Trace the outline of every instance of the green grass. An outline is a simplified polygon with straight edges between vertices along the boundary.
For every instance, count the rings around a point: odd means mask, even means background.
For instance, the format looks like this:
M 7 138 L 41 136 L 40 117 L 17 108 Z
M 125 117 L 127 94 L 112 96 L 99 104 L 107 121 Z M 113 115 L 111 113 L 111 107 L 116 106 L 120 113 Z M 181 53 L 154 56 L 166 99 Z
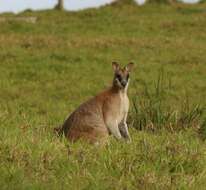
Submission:
M 150 107 L 143 107 L 140 103 L 139 112 L 134 113 L 134 106 L 131 102 L 131 111 L 129 117 L 130 126 L 135 127 L 130 129 L 133 142 L 129 144 L 120 143 L 111 138 L 108 146 L 103 148 L 90 146 L 80 142 L 72 145 L 64 139 L 60 139 L 53 134 L 52 129 L 62 123 L 69 113 L 76 108 L 79 104 L 108 86 L 112 79 L 112 72 L 111 61 L 116 60 L 123 64 L 132 61 L 136 63 L 129 89 L 130 100 L 135 100 L 138 106 L 138 100 L 151 100 L 151 111 L 157 111 L 164 115 L 168 107 L 173 111 L 181 111 L 181 104 L 188 99 L 192 107 L 185 115 L 190 116 L 194 106 L 199 105 L 204 108 L 206 101 L 206 61 L 205 57 L 206 47 L 206 4 L 202 3 L 198 5 L 180 5 L 150 4 L 140 7 L 129 4 L 120 4 L 77 12 L 42 11 L 36 12 L 27 11 L 16 16 L 38 16 L 37 24 L 32 24 L 14 21 L 2 22 L 0 29 L 0 168 L 0 189 L 163 189 L 204 189 L 206 184 L 206 159 L 205 140 L 200 136 L 205 136 L 206 132 L 205 122 L 201 123 L 201 134 L 194 128 L 185 126 L 183 130 L 175 130 L 171 132 L 162 126 L 158 131 L 139 130 L 138 118 L 144 118 L 148 121 L 160 117 L 153 117 L 146 112 Z M 150 94 L 154 95 L 157 79 L 162 68 L 166 76 L 164 82 L 170 86 L 162 100 L 166 103 L 162 107 L 154 106 L 153 98 L 149 99 L 145 92 L 145 83 Z M 3 17 L 16 17 L 11 14 L 4 14 Z M 162 123 L 154 122 L 157 127 Z M 200 119 L 198 115 L 197 120 L 199 125 Z M 138 113 L 144 114 L 139 117 Z
M 175 102 L 171 102 L 172 98 L 173 91 L 172 86 L 172 80 L 165 77 L 166 73 L 161 68 L 159 75 L 157 79 L 154 83 L 154 87 L 148 88 L 147 84 L 143 81 L 137 81 L 137 85 L 142 84 L 143 89 L 139 93 L 139 90 L 136 94 L 132 99 L 133 109 L 130 115 L 130 119 L 133 127 L 139 130 L 153 130 L 151 131 L 166 129 L 173 131 L 183 130 L 187 128 L 193 128 L 197 130 L 201 135 L 204 139 L 206 136 L 205 130 L 206 128 L 205 124 L 206 118 L 206 104 L 198 104 L 192 105 L 189 95 L 186 93 L 175 105 Z

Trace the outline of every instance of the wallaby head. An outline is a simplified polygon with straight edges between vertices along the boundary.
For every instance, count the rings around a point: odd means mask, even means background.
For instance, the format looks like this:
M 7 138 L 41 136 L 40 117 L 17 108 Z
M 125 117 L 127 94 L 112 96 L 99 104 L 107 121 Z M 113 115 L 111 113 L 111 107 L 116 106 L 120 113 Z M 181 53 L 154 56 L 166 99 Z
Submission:
M 119 89 L 123 89 L 127 88 L 129 81 L 130 73 L 133 68 L 134 64 L 131 62 L 126 66 L 122 68 L 120 66 L 117 62 L 112 62 L 112 64 L 114 72 L 113 87 L 115 87 Z

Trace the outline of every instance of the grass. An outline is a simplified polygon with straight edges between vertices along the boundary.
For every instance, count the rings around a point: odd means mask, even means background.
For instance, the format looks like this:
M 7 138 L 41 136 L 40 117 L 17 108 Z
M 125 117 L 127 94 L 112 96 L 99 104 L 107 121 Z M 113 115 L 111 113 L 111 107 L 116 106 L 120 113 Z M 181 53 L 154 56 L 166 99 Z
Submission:
M 1 23 L 0 32 L 0 172 L 0 189 L 146 189 L 204 189 L 206 178 L 206 154 L 204 137 L 205 131 L 204 115 L 199 114 L 206 102 L 206 83 L 205 72 L 206 68 L 205 53 L 206 49 L 205 2 L 198 5 L 181 5 L 149 4 L 139 7 L 129 3 L 120 3 L 105 7 L 76 12 L 42 11 L 34 12 L 28 11 L 15 16 L 11 14 L 3 14 L 4 17 L 37 16 L 37 24 L 10 21 Z M 131 128 L 130 132 L 133 140 L 131 144 L 118 143 L 111 137 L 109 146 L 102 148 L 89 146 L 81 142 L 72 145 L 64 139 L 59 139 L 52 133 L 52 129 L 62 123 L 69 113 L 84 101 L 109 85 L 112 78 L 112 72 L 111 63 L 114 59 L 124 64 L 132 61 L 136 63 L 129 90 L 131 108 L 129 120 Z M 185 117 L 184 130 L 174 129 L 180 125 L 175 125 L 173 132 L 164 128 L 164 124 L 172 121 L 176 122 Z M 155 133 L 150 130 L 139 130 L 139 120 L 146 118 L 146 122 L 141 126 L 146 127 L 149 122 L 153 121 L 153 126 L 161 126 Z M 190 127 L 191 121 L 195 121 L 202 126 L 199 134 L 195 128 Z M 157 78 L 161 69 L 165 70 L 161 85 L 158 86 Z M 167 110 L 170 114 L 176 111 L 180 114 L 165 121 Z M 160 113 L 161 121 L 153 114 L 148 114 L 148 110 Z M 188 110 L 184 105 L 193 105 Z M 134 105 L 138 105 L 137 113 Z M 144 100 L 146 104 L 141 104 Z M 191 119 L 195 115 L 195 120 Z
M 175 131 L 184 129 L 189 128 L 195 128 L 201 132 L 203 137 L 206 135 L 203 131 L 205 128 L 205 116 L 206 105 L 204 104 L 191 105 L 189 98 L 189 95 L 186 94 L 179 102 L 179 105 L 174 106 L 169 100 L 171 99 L 172 87 L 172 83 L 171 79 L 164 78 L 165 73 L 161 69 L 158 78 L 154 85 L 153 91 L 147 87 L 147 84 L 143 81 L 139 81 L 143 86 L 144 89 L 140 92 L 142 93 L 137 92 L 133 99 L 133 110 L 130 117 L 131 117 L 130 121 L 133 125 L 133 126 L 139 130 L 145 130 L 149 129 L 154 131 L 155 130 L 169 129 L 171 131 Z

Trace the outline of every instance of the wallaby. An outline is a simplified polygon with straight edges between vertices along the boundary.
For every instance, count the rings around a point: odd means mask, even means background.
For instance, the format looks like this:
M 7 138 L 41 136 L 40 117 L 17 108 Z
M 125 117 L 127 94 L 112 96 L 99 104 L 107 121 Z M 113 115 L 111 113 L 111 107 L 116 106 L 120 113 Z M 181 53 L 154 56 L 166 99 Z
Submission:
M 66 137 L 73 142 L 79 139 L 86 140 L 91 143 L 103 143 L 107 142 L 108 136 L 111 134 L 118 140 L 124 139 L 129 142 L 131 141 L 130 135 L 129 135 L 127 123 L 126 123 L 129 106 L 129 100 L 127 95 L 127 91 L 129 83 L 129 74 L 133 67 L 133 63 L 129 63 L 128 65 L 123 68 L 120 68 L 119 64 L 115 62 L 112 63 L 114 75 L 112 87 L 106 90 L 82 104 L 67 118 L 63 125 L 59 130 L 60 133 L 64 133 Z

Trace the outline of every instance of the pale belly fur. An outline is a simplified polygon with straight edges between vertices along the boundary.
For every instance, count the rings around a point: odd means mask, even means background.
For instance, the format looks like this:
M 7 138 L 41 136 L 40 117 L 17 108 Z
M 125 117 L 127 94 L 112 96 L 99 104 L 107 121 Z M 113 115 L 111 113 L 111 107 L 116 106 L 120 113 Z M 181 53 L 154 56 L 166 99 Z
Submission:
M 117 122 L 118 124 L 124 120 L 124 118 L 128 111 L 129 107 L 129 101 L 128 97 L 126 93 L 121 93 L 120 96 L 120 103 L 119 116 L 117 118 Z

